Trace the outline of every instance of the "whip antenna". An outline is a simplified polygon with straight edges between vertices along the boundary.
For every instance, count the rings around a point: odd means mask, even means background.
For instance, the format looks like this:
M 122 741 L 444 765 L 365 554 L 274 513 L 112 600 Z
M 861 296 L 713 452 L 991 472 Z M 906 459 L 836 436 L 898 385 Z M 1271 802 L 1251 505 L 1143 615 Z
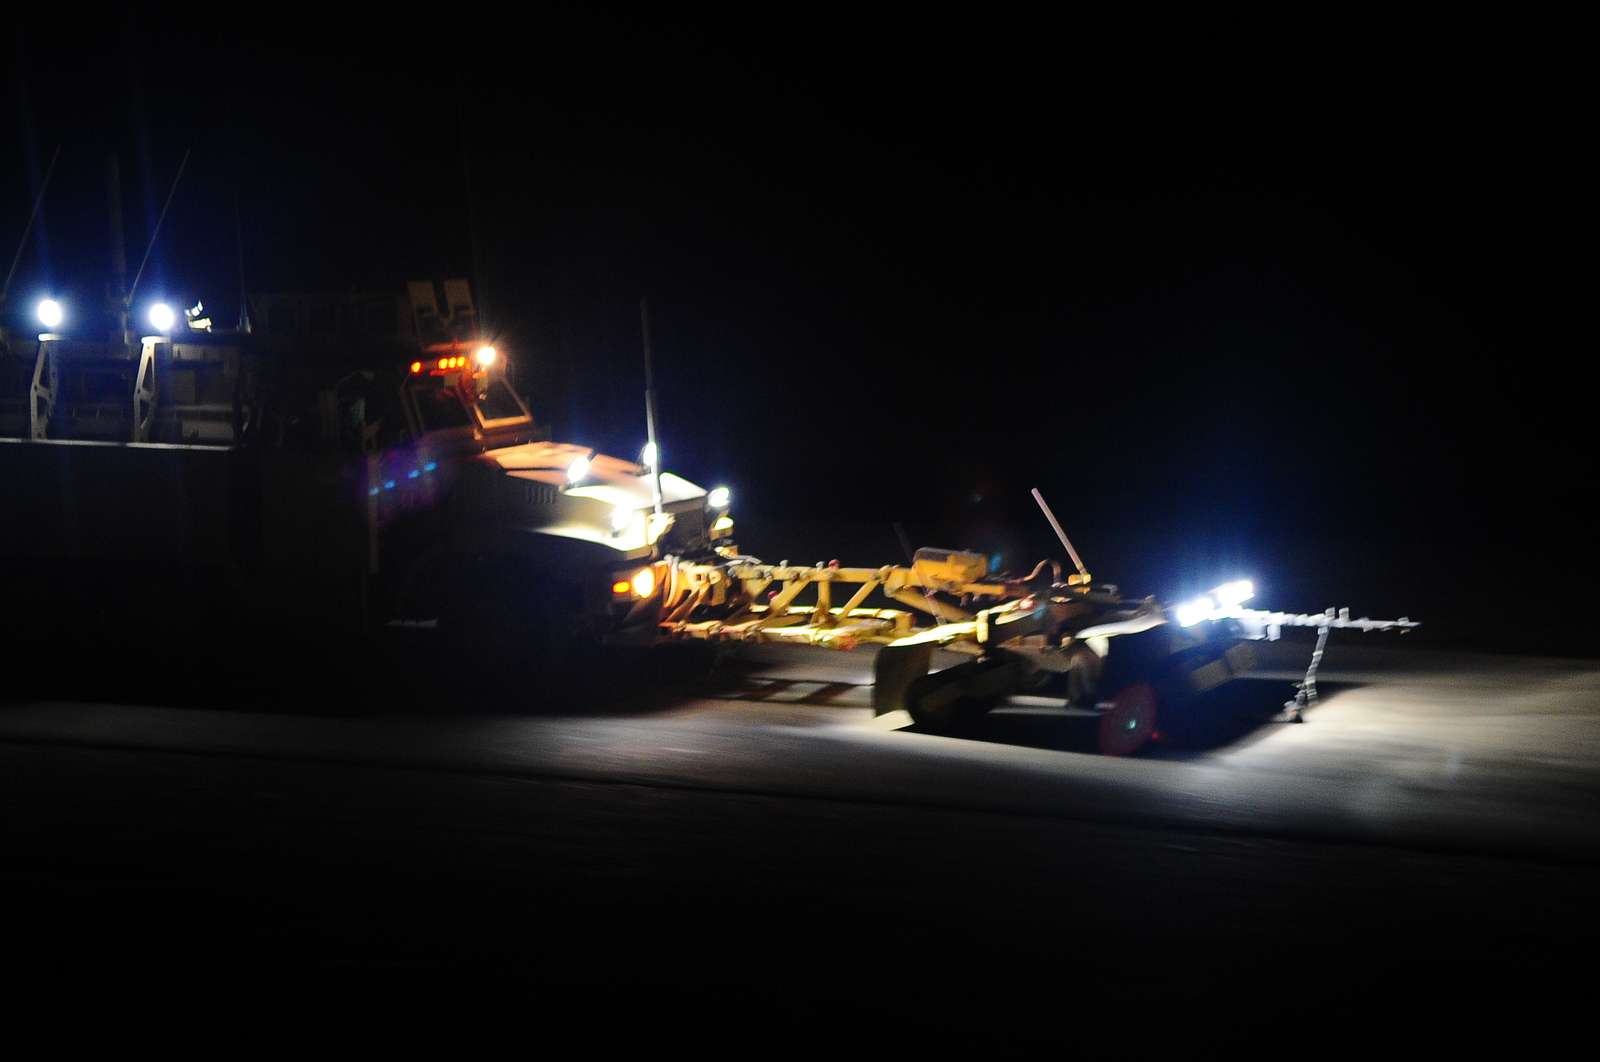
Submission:
M 136 273 L 132 284 L 123 296 L 125 305 L 130 305 L 155 244 L 190 155 L 190 151 L 186 150 L 176 174 L 163 207 L 149 241 L 144 256 Z
M 656 415 L 650 323 L 647 300 L 641 297 L 640 304 L 642 342 L 644 359 L 647 444 L 650 456 L 650 469 L 652 480 L 653 511 L 658 517 L 662 512 L 662 497 L 660 481 L 660 451 L 657 444 L 656 431 Z
M 9 293 L 10 285 L 19 264 L 33 226 L 47 190 L 61 149 L 59 144 L 53 154 L 24 229 L 16 252 L 5 280 L 4 287 L 0 289 L 0 304 L 3 304 Z
M 1070 557 L 1079 574 L 1085 581 L 1089 580 L 1089 575 L 1081 559 L 1037 487 L 1030 492 L 1037 503 Z

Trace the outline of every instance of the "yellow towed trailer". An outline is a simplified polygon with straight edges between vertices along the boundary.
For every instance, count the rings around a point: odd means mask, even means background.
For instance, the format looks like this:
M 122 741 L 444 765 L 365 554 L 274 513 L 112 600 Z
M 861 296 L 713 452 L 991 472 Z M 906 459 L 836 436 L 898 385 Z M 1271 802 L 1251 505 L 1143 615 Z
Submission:
M 1219 587 L 1204 598 L 1170 609 L 1152 598 L 1124 599 L 1115 586 L 1097 587 L 1062 534 L 1077 571 L 1062 577 L 1060 566 L 1047 560 L 1017 580 L 992 576 L 983 555 L 959 551 L 921 548 L 908 566 L 859 567 L 771 565 L 738 555 L 731 546 L 720 547 L 721 561 L 673 560 L 660 623 L 664 636 L 712 641 L 783 643 L 847 650 L 864 645 L 879 645 L 874 667 L 873 707 L 877 715 L 903 709 L 924 729 L 953 733 L 1015 692 L 1058 689 L 1068 705 L 1100 714 L 1100 748 L 1111 755 L 1135 752 L 1156 736 L 1161 719 L 1181 714 L 1192 699 L 1252 669 L 1252 640 L 1276 640 L 1284 626 L 1318 629 L 1317 648 L 1294 700 L 1285 705 L 1285 719 L 1299 721 L 1301 709 L 1316 699 L 1315 676 L 1329 629 L 1408 630 L 1418 625 L 1410 620 L 1351 619 L 1346 611 L 1296 615 L 1243 608 L 1254 589 L 1242 580 Z M 967 654 L 969 661 L 931 673 L 935 648 Z M 874 592 L 905 608 L 869 606 Z

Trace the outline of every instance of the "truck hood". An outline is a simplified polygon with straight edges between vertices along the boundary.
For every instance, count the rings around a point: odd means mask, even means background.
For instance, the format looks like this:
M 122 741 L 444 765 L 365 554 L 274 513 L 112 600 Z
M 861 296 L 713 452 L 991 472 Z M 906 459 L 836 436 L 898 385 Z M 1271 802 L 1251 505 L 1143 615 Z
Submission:
M 630 555 L 648 547 L 656 538 L 647 532 L 649 510 L 653 507 L 652 482 L 643 465 L 602 454 L 581 445 L 551 442 L 532 442 L 488 451 L 483 456 L 513 482 L 533 487 L 520 493 L 527 499 L 526 519 L 519 522 L 526 531 L 586 540 Z M 663 508 L 669 512 L 703 511 L 706 489 L 669 472 L 660 473 Z M 566 472 L 579 456 L 590 459 L 588 474 L 580 483 L 569 485 Z M 614 529 L 611 518 L 618 509 L 634 510 L 639 517 L 621 532 Z
M 589 474 L 581 484 L 567 488 L 566 494 L 576 497 L 594 497 L 613 505 L 629 504 L 642 508 L 652 505 L 651 479 L 643 465 L 599 453 L 590 448 L 568 443 L 533 442 L 489 451 L 485 455 L 510 476 L 559 488 L 567 485 L 566 471 L 578 457 L 589 457 Z M 704 499 L 706 489 L 665 470 L 660 476 L 664 507 L 676 508 L 680 503 Z

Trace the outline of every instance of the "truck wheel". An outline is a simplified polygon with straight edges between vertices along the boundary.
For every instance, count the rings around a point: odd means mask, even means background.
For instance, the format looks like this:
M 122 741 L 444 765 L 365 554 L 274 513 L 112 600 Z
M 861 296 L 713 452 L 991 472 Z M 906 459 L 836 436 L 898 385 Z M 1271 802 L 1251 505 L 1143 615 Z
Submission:
M 535 574 L 516 566 L 483 566 L 474 569 L 458 585 L 467 591 L 449 597 L 442 608 L 444 625 L 452 643 L 461 652 L 493 659 L 506 676 L 525 674 L 548 679 L 562 678 L 569 664 L 568 628 L 562 610 L 567 603 L 562 587 L 537 578 Z
M 1110 709 L 1102 715 L 1099 728 L 1099 748 L 1104 755 L 1123 756 L 1135 753 L 1149 742 L 1156 731 L 1159 701 L 1155 687 L 1148 682 L 1141 681 L 1125 686 L 1112 697 Z
M 496 618 L 498 628 L 495 639 L 506 660 L 514 662 L 521 669 L 559 687 L 572 678 L 578 662 L 572 655 L 567 621 L 573 613 L 562 614 L 563 596 L 557 586 L 535 582 L 518 585 L 518 592 L 506 596 L 497 601 Z

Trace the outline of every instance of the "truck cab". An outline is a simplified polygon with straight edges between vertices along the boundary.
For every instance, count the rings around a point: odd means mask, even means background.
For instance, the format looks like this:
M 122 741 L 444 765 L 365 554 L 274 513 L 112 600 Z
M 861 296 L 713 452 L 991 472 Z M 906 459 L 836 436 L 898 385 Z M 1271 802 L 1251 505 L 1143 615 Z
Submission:
M 432 344 L 387 379 L 399 381 L 392 396 L 379 373 L 340 394 L 340 420 L 369 449 L 364 491 L 379 544 L 379 570 L 400 567 L 399 586 L 434 588 L 426 594 L 396 596 L 392 607 L 399 614 L 438 611 L 449 616 L 451 588 L 487 578 L 565 603 L 557 612 L 576 629 L 613 641 L 651 641 L 678 557 L 709 556 L 732 532 L 722 499 L 687 479 L 581 445 L 551 440 L 512 385 L 508 358 L 494 346 L 474 340 Z M 384 426 L 389 420 L 404 424 L 398 432 Z M 427 559 L 442 549 L 448 560 Z

